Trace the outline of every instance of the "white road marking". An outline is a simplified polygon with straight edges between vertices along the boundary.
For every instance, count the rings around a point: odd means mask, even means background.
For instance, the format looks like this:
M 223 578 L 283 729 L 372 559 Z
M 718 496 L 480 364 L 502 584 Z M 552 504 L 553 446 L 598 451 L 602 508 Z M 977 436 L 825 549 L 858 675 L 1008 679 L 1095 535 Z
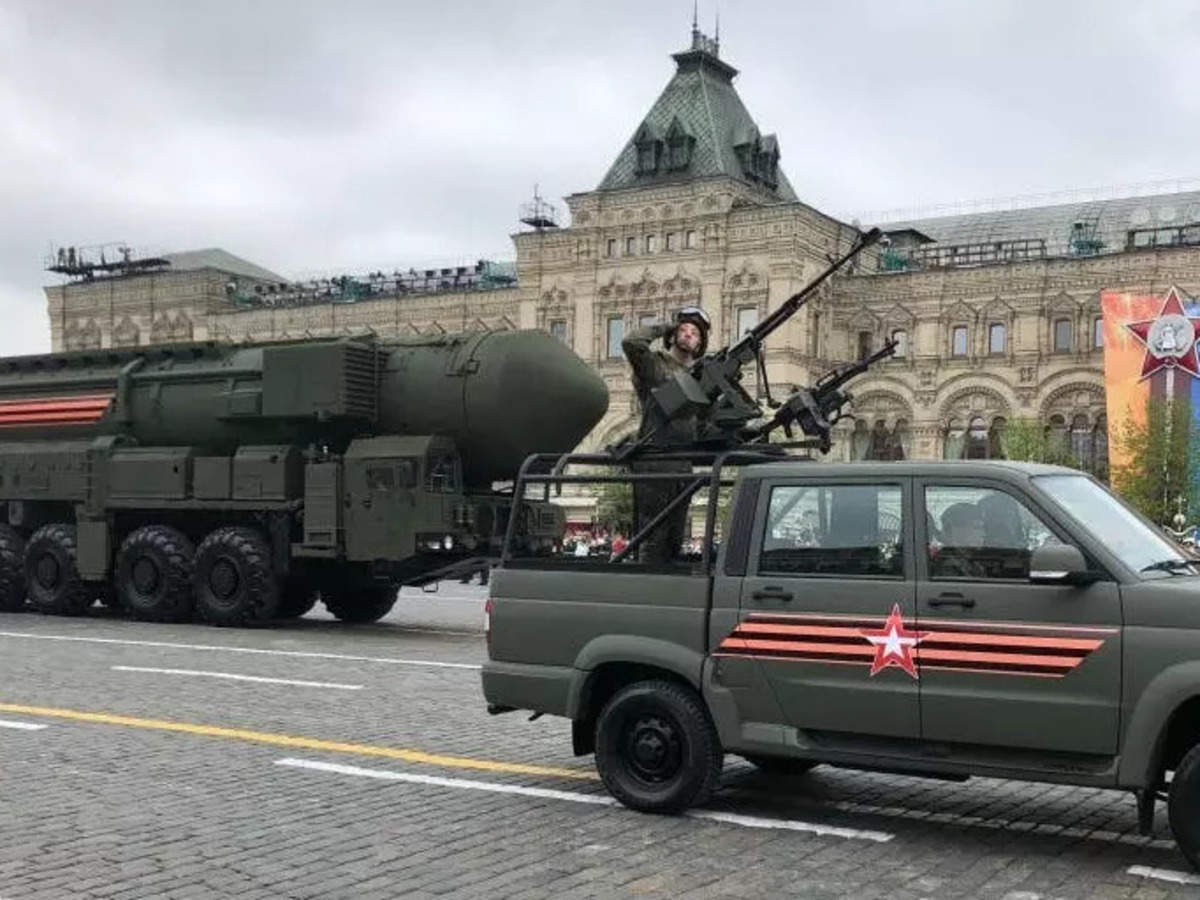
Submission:
M 609 807 L 619 806 L 618 802 L 609 796 L 490 782 L 364 768 L 353 766 L 292 758 L 276 760 L 276 765 L 382 780 L 516 795 Z M 683 814 L 687 817 L 752 828 L 796 831 L 843 838 L 885 842 L 892 840 L 894 835 L 884 832 L 854 829 L 801 821 L 766 818 L 706 810 L 693 810 Z
M 189 644 L 185 643 L 62 635 L 51 635 L 4 631 L 0 631 L 0 637 L 40 640 L 89 643 L 126 646 L 135 646 L 198 651 L 239 653 L 313 659 L 321 659 L 394 665 L 472 670 L 477 671 L 482 667 L 478 664 L 474 664 L 417 659 L 376 657 L 308 651 L 292 651 L 222 645 Z
M 249 682 L 344 690 L 362 690 L 364 686 L 358 685 L 287 679 L 197 670 L 113 665 L 111 669 L 115 671 L 213 678 Z
M 49 727 L 45 724 L 30 723 L 8 720 L 0 720 L 0 728 L 6 728 L 15 730 L 34 731 L 43 730 Z
M 1135 865 L 1128 868 L 1127 873 L 1131 875 L 1182 884 L 1200 884 L 1200 875 L 1180 871 Z

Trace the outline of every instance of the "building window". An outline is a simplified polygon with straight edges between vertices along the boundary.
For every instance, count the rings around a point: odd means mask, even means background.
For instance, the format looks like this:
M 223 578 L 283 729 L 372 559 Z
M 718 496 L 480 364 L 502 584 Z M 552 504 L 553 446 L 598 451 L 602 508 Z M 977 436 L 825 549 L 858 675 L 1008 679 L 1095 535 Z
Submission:
M 645 236 L 645 253 L 650 254 L 655 253 L 657 249 L 657 236 L 652 234 Z
M 554 320 L 550 322 L 550 332 L 553 337 L 564 343 L 567 343 L 567 324 L 565 320 Z
M 607 357 L 611 359 L 622 357 L 622 349 L 621 345 L 624 333 L 624 321 L 623 317 L 609 317 L 607 324 Z
M 1045 431 L 1047 447 L 1054 461 L 1063 459 L 1068 454 L 1069 442 L 1067 426 L 1063 416 L 1056 414 L 1051 416 Z
M 965 432 L 961 422 L 952 418 L 947 424 L 944 436 L 943 451 L 943 459 L 957 459 L 961 457 L 963 452 Z
M 872 354 L 872 332 L 868 331 L 859 331 L 857 343 L 858 345 L 858 359 L 864 359 Z
M 1093 348 L 1100 349 L 1104 347 L 1104 326 L 1102 317 L 1096 317 L 1093 321 L 1092 337 L 1093 335 L 1092 344 Z
M 635 255 L 636 251 L 636 238 L 632 237 L 626 237 L 625 244 L 625 255 Z
M 820 312 L 813 311 L 810 322 L 811 326 L 810 341 L 810 355 L 817 358 L 820 358 L 820 340 L 821 318 Z
M 665 235 L 665 244 L 664 249 L 667 251 L 671 251 L 675 249 L 675 232 L 667 232 Z
M 685 234 L 684 245 L 685 249 L 694 249 L 696 245 L 696 232 L 693 230 L 688 230 Z
M 737 311 L 737 320 L 735 340 L 739 338 L 752 329 L 758 324 L 758 311 L 756 306 L 747 306 L 745 307 L 739 307 Z
M 617 248 L 617 243 L 616 239 L 608 239 L 606 243 L 606 256 L 610 258 L 616 256 Z
M 644 313 L 639 315 L 638 322 L 639 329 L 644 329 L 650 327 L 656 323 L 658 317 L 653 313 Z
M 893 355 L 896 358 L 905 358 L 907 355 L 908 335 L 906 330 L 902 329 L 892 331 L 891 338 L 895 345 Z
M 952 339 L 951 356 L 966 356 L 968 349 L 968 330 L 966 326 L 954 326 L 952 333 Z
M 1055 352 L 1063 352 L 1070 351 L 1072 347 L 1072 328 L 1070 320 L 1066 319 L 1059 319 L 1054 321 L 1053 326 L 1053 347 Z
M 989 326 L 989 353 L 994 354 L 1003 354 L 1006 349 L 1006 325 L 997 323 Z

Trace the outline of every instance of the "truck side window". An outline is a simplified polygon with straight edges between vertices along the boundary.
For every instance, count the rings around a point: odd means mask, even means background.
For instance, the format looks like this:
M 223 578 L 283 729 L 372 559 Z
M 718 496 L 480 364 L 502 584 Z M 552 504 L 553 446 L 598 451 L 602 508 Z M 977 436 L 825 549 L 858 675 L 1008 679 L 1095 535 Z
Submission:
M 929 576 L 935 578 L 1028 579 L 1031 551 L 1047 543 L 1060 543 L 1051 530 L 1021 503 L 1007 493 L 995 489 L 951 486 L 927 486 L 925 491 Z
M 759 559 L 759 572 L 791 575 L 874 576 L 903 577 L 902 527 L 902 494 L 899 485 L 855 485 L 778 486 L 771 490 L 766 529 Z

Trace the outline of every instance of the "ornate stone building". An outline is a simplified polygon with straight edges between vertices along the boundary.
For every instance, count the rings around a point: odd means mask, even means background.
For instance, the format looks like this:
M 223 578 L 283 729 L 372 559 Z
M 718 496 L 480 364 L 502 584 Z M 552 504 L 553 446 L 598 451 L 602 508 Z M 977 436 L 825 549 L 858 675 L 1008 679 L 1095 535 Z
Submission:
M 515 234 L 516 279 L 458 281 L 464 270 L 426 270 L 420 290 L 400 274 L 367 276 L 353 285 L 297 285 L 221 251 L 179 254 L 164 271 L 79 281 L 46 289 L 55 349 L 115 346 L 183 339 L 277 340 L 319 334 L 398 335 L 469 329 L 543 328 L 566 342 L 601 372 L 611 391 L 610 413 L 585 443 L 591 450 L 634 428 L 637 412 L 619 342 L 625 332 L 689 304 L 703 305 L 714 321 L 713 347 L 743 332 L 852 244 L 858 228 L 802 203 L 782 171 L 780 139 L 760 131 L 733 87 L 736 70 L 720 58 L 717 43 L 694 31 L 691 49 L 673 55 L 676 71 L 595 189 L 569 196 L 570 227 L 538 227 Z M 1200 194 L 1179 194 L 884 223 L 885 241 L 831 281 L 768 343 L 767 372 L 776 395 L 894 339 L 898 354 L 853 385 L 856 419 L 842 423 L 832 456 L 878 458 L 1003 455 L 1005 421 L 1032 418 L 1090 467 L 1103 472 L 1107 459 L 1099 294 L 1104 288 L 1160 292 L 1172 284 L 1193 295 L 1200 281 Z

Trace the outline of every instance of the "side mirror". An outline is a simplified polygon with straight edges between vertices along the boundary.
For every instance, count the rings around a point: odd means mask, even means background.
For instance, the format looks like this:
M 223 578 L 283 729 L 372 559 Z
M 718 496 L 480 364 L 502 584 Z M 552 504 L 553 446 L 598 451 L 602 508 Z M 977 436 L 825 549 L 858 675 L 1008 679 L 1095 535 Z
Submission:
M 1042 545 L 1033 551 L 1030 558 L 1029 581 L 1034 584 L 1061 585 L 1086 585 L 1096 580 L 1095 574 L 1090 571 L 1080 550 L 1072 545 L 1058 544 Z

